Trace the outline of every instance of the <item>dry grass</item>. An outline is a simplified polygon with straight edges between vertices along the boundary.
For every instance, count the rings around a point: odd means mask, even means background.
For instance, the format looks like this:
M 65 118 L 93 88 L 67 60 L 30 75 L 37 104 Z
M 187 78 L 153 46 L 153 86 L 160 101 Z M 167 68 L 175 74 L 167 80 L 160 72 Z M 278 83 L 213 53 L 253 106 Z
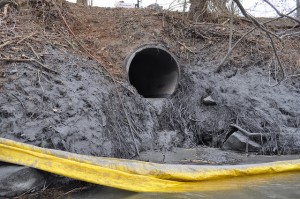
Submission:
M 221 61 L 227 52 L 229 35 L 229 28 L 228 17 L 216 18 L 207 18 L 208 22 L 196 23 L 188 20 L 185 15 L 176 12 L 158 11 L 146 9 L 117 9 L 90 7 L 85 7 L 69 3 L 65 3 L 60 7 L 45 1 L 41 6 L 32 0 L 30 4 L 21 8 L 20 12 L 13 11 L 7 19 L 1 23 L 0 40 L 1 58 L 13 57 L 18 58 L 26 51 L 26 56 L 33 57 L 35 53 L 42 55 L 43 46 L 48 45 L 54 46 L 65 51 L 71 51 L 89 57 L 95 58 L 116 78 L 121 80 L 125 78 L 123 66 L 123 61 L 130 52 L 138 46 L 147 43 L 162 43 L 185 62 L 192 63 L 200 57 L 205 57 L 206 65 L 214 65 Z M 256 30 L 240 42 L 233 51 L 229 59 L 229 65 L 233 65 L 241 68 L 250 67 L 254 65 L 267 65 L 273 57 L 273 51 L 266 35 L 260 30 Z M 275 39 L 275 44 L 287 75 L 298 75 L 300 62 L 299 37 L 285 37 L 282 43 Z M 252 24 L 243 19 L 234 18 L 233 42 L 236 41 L 252 28 Z M 284 32 L 288 33 L 298 31 L 299 27 L 291 29 L 291 25 L 285 21 L 280 21 L 269 24 L 268 28 L 277 33 Z M 279 75 L 275 62 L 270 65 L 270 70 L 274 77 Z M 72 35 L 60 15 L 58 9 L 62 9 L 62 14 L 76 37 Z M 1 71 L 0 81 L 5 82 L 3 75 L 6 71 Z M 30 44 L 31 48 L 26 43 Z

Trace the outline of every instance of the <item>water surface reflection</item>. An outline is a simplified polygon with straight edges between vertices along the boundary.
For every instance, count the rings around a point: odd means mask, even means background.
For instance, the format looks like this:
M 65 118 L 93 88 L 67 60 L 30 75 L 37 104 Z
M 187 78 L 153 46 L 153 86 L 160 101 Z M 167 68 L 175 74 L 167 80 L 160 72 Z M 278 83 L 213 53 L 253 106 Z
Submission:
M 294 172 L 292 173 L 285 173 L 273 175 L 262 175 L 250 177 L 240 177 L 223 180 L 210 181 L 197 183 L 188 183 L 180 187 L 181 192 L 177 193 L 136 193 L 100 186 L 96 187 L 91 190 L 79 193 L 72 194 L 67 198 L 78 199 L 120 199 L 151 199 L 155 198 L 164 199 L 178 198 L 183 199 L 191 199 L 202 198 L 213 199 L 217 198 L 228 199 L 266 199 L 264 198 L 281 199 L 285 198 L 292 199 L 300 199 L 300 172 Z M 177 186 L 176 190 L 178 190 Z

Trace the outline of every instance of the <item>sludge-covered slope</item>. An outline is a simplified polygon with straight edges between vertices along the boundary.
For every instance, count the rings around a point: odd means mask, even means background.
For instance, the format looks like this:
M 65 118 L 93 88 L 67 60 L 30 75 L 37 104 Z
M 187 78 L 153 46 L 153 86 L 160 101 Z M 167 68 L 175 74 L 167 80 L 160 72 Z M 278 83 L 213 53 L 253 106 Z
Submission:
M 12 35 L 2 28 L 1 38 L 2 44 L 8 39 L 11 43 L 2 47 L 2 58 L 37 58 L 35 54 L 41 56 L 39 61 L 60 74 L 54 74 L 41 68 L 39 64 L 28 62 L 1 61 L 2 84 L 0 99 L 0 119 L 1 137 L 8 138 L 49 148 L 59 149 L 82 154 L 131 158 L 143 151 L 156 149 L 161 150 L 172 150 L 172 147 L 194 147 L 198 145 L 207 145 L 213 147 L 221 147 L 223 139 L 228 132 L 230 124 L 235 123 L 251 132 L 266 134 L 266 138 L 259 152 L 266 154 L 271 153 L 298 153 L 300 145 L 299 124 L 300 106 L 299 81 L 295 76 L 275 87 L 270 86 L 274 81 L 267 64 L 273 53 L 263 40 L 259 40 L 260 31 L 247 39 L 237 48 L 229 62 L 221 73 L 212 72 L 227 50 L 228 26 L 217 22 L 211 23 L 195 24 L 182 19 L 178 13 L 161 13 L 151 10 L 86 8 L 71 4 L 67 4 L 62 13 L 76 37 L 72 35 L 56 9 L 51 10 L 44 24 L 39 15 L 29 14 L 31 8 L 27 8 L 15 15 L 17 26 Z M 143 98 L 128 82 L 123 62 L 126 56 L 135 48 L 146 43 L 158 43 L 176 55 L 180 64 L 181 76 L 178 88 L 172 96 L 159 102 Z M 234 25 L 239 28 L 236 34 L 237 38 L 241 35 L 240 31 L 248 31 L 249 24 L 240 22 Z M 294 73 L 298 70 L 293 58 L 299 52 L 295 50 L 286 59 L 290 62 Z M 217 103 L 213 106 L 204 105 L 202 99 L 210 95 Z M 289 44 L 296 49 L 300 39 L 291 39 Z M 7 22 L 7 27 L 12 27 L 12 22 Z

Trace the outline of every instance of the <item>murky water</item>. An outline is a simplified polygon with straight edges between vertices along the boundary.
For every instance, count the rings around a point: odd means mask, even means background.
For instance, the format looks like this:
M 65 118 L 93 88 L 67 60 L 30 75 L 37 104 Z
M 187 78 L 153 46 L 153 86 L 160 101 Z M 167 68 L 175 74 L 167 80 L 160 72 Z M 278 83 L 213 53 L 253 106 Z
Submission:
M 226 199 L 264 199 L 268 198 L 273 199 L 300 199 L 300 171 L 295 173 L 285 173 L 273 175 L 264 175 L 249 177 L 241 177 L 223 180 L 195 183 L 190 183 L 183 187 L 184 192 L 176 193 L 136 193 L 100 186 L 88 191 L 72 194 L 67 198 L 78 199 L 122 199 L 151 199 L 155 198 L 160 199 L 169 199 L 173 198 L 188 199 L 196 199 L 200 198 L 213 199 L 219 198 Z

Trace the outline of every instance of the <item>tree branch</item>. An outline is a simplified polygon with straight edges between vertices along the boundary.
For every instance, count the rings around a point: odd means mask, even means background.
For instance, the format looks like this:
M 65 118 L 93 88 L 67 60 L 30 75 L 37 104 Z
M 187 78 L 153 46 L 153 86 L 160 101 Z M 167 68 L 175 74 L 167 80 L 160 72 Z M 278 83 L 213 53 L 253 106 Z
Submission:
M 247 131 L 239 126 L 235 124 L 231 124 L 230 127 L 241 132 L 245 135 L 249 137 L 254 136 L 263 136 L 263 134 L 259 133 L 251 133 Z
M 266 32 L 267 35 L 270 36 L 272 35 L 281 40 L 282 39 L 286 36 L 290 36 L 289 35 L 285 35 L 280 37 L 269 31 L 265 31 L 267 29 L 262 29 L 263 26 L 271 22 L 275 21 L 286 16 L 287 16 L 295 11 L 299 6 L 286 14 L 283 14 L 276 18 L 267 21 L 262 24 L 259 23 L 256 19 L 249 15 L 248 14 L 242 5 L 239 0 L 233 0 L 238 6 L 245 17 L 249 18 L 249 19 L 257 26 L 247 32 L 230 48 L 230 44 L 228 50 L 228 52 L 227 53 L 218 66 L 214 72 L 218 74 L 221 70 L 226 61 L 230 56 L 234 48 L 248 35 L 253 32 L 256 28 L 260 28 L 261 29 Z M 278 54 L 275 47 L 273 39 L 271 37 L 271 44 L 274 51 L 275 56 L 285 77 L 285 72 L 280 61 Z M 299 32 L 291 34 L 290 35 L 298 34 L 297 33 Z
M 288 15 L 286 15 L 280 12 L 279 11 L 276 7 L 267 0 L 262 0 L 265 2 L 271 7 L 272 7 L 279 16 L 288 18 L 294 21 L 295 21 L 300 24 L 300 20 L 296 18 L 292 17 Z
M 281 41 L 281 38 L 277 35 L 264 27 L 265 26 L 258 21 L 252 16 L 248 14 L 239 0 L 233 0 L 237 5 L 241 11 L 244 16 L 252 21 L 252 23 L 258 27 L 260 29 L 267 33 L 272 35 L 277 38 L 277 39 Z
M 283 74 L 283 76 L 281 80 L 277 83 L 274 85 L 272 86 L 276 86 L 278 85 L 284 80 L 286 75 L 285 76 L 285 71 L 283 67 L 280 59 L 277 52 L 274 42 L 272 38 L 269 34 L 266 35 L 269 37 L 271 44 L 272 47 L 274 52 L 275 57 L 278 63 Z
M 234 48 L 248 35 L 253 32 L 256 28 L 254 28 L 252 29 L 247 32 L 240 38 L 239 39 L 231 48 L 229 48 L 227 53 L 218 66 L 214 72 L 216 73 L 220 73 L 223 66 L 231 54 Z
M 260 137 L 264 137 L 266 136 L 260 133 L 251 133 L 237 125 L 238 124 L 231 124 L 230 126 L 229 124 L 230 130 L 226 135 L 223 141 L 223 145 L 225 143 L 232 134 L 238 131 L 242 132 L 243 134 L 249 138 L 251 137 L 255 137 L 260 136 Z

